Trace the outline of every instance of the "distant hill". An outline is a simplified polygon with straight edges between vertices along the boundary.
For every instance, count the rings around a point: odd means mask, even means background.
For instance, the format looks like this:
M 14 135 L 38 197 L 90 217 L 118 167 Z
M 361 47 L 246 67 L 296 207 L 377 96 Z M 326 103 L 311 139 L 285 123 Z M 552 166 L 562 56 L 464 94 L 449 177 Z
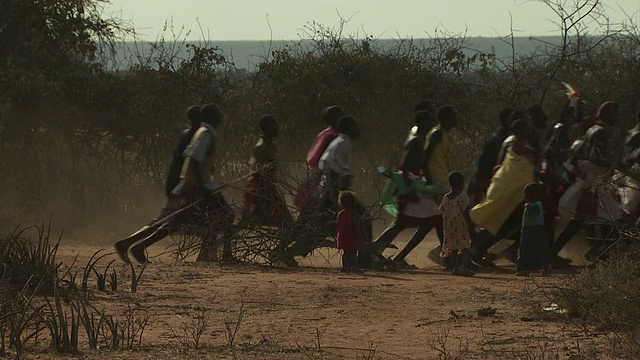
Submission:
M 252 70 L 269 55 L 269 50 L 279 49 L 299 42 L 303 44 L 310 44 L 310 40 L 296 41 L 209 41 L 208 46 L 219 47 L 228 57 L 232 59 L 235 66 L 240 69 Z M 476 51 L 495 54 L 497 58 L 511 58 L 512 50 L 510 43 L 510 38 L 497 38 L 473 37 L 465 39 L 466 51 L 469 55 Z M 153 42 L 125 42 L 117 46 L 118 68 L 124 69 L 139 62 L 134 54 L 149 55 L 153 48 Z M 550 36 L 546 37 L 514 37 L 514 48 L 517 56 L 530 54 L 540 47 L 546 46 L 545 44 L 559 45 L 562 41 L 561 36 Z M 166 42 L 165 45 L 173 48 L 176 57 L 184 59 L 189 57 L 185 44 L 203 45 L 203 42 Z M 377 39 L 373 41 L 373 48 L 389 49 L 402 40 L 394 39 Z M 415 43 L 427 46 L 434 40 L 426 39 L 413 39 Z

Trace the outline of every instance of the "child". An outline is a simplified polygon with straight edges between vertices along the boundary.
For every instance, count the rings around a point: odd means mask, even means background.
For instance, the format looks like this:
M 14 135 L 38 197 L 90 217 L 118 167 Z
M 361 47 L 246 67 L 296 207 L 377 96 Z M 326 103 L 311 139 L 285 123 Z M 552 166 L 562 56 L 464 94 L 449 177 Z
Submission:
M 342 261 L 342 272 L 356 271 L 360 271 L 358 265 L 358 252 L 364 248 L 364 244 L 361 230 L 358 223 L 355 213 L 356 201 L 355 194 L 350 191 L 341 191 L 338 199 L 341 209 L 338 214 L 337 222 L 338 226 L 337 237 L 337 248 L 343 250 Z
M 546 229 L 545 228 L 543 208 L 540 200 L 542 192 L 542 188 L 541 184 L 535 183 L 530 183 L 524 189 L 525 199 L 525 203 L 523 215 L 521 237 L 517 261 L 517 275 L 521 276 L 525 276 L 534 271 L 540 271 L 541 275 L 545 274 L 550 263 L 550 252 Z
M 457 275 L 470 276 L 475 274 L 468 268 L 471 243 L 469 230 L 472 225 L 469 215 L 470 205 L 468 197 L 464 191 L 465 180 L 463 175 L 459 172 L 451 172 L 448 177 L 449 186 L 453 190 L 444 195 L 440 208 L 442 214 L 444 233 L 444 237 L 442 249 L 442 258 L 450 256 L 453 263 L 453 274 Z

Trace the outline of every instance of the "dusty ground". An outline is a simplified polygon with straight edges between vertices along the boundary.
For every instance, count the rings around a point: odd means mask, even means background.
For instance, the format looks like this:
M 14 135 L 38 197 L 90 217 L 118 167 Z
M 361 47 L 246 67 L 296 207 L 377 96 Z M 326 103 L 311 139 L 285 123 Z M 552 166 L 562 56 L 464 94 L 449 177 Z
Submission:
M 533 359 L 545 349 L 566 359 L 603 336 L 590 334 L 584 328 L 565 323 L 536 320 L 523 302 L 524 298 L 544 298 L 537 286 L 556 286 L 572 276 L 570 272 L 535 278 L 516 277 L 508 264 L 489 272 L 482 272 L 471 278 L 452 276 L 428 260 L 425 254 L 437 244 L 431 237 L 411 254 L 408 261 L 417 265 L 418 269 L 399 272 L 367 272 L 363 274 L 344 274 L 339 271 L 339 258 L 334 251 L 324 250 L 303 262 L 305 267 L 293 270 L 251 266 L 223 266 L 191 262 L 173 263 L 167 255 L 152 258 L 153 263 L 146 268 L 137 292 L 129 292 L 130 268 L 118 262 L 115 268 L 120 275 L 119 290 L 115 293 L 94 292 L 92 303 L 99 309 L 118 316 L 124 315 L 130 307 L 138 318 L 148 316 L 151 321 L 144 331 L 141 348 L 130 352 L 86 352 L 80 357 L 157 358 L 317 359 L 457 359 L 479 359 Z M 95 251 L 110 246 L 90 243 L 79 245 L 63 241 L 57 258 L 68 265 L 79 254 L 77 264 L 85 264 Z M 192 329 L 198 315 L 203 312 L 211 316 L 201 338 L 202 350 L 190 349 L 183 337 L 184 329 Z M 225 320 L 230 323 L 237 321 L 242 303 L 244 316 L 239 325 L 233 348 L 226 337 Z M 495 316 L 481 317 L 477 310 L 487 307 L 496 309 Z M 152 256 L 165 252 L 167 243 L 161 243 L 149 250 Z M 97 264 L 102 269 L 115 255 L 109 255 Z M 89 284 L 95 288 L 95 278 Z

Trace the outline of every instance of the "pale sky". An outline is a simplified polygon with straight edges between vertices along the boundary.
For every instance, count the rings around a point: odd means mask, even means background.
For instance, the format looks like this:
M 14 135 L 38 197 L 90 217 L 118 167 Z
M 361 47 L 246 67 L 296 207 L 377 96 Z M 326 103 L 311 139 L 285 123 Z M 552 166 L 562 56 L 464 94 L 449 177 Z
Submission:
M 177 33 L 183 25 L 186 31 L 191 31 L 188 40 L 293 40 L 302 37 L 302 29 L 306 23 L 314 21 L 333 28 L 338 24 L 339 16 L 350 19 L 344 30 L 347 35 L 366 34 L 381 38 L 411 37 L 416 38 L 430 37 L 438 27 L 456 35 L 467 30 L 467 36 L 504 36 L 509 34 L 511 14 L 516 35 L 525 36 L 559 35 L 558 26 L 552 23 L 558 19 L 547 6 L 535 0 L 341 0 L 123 0 L 110 0 L 111 5 L 106 6 L 105 11 L 133 23 L 141 40 L 153 40 L 159 37 L 166 20 L 172 19 Z M 612 23 L 628 21 L 625 12 L 637 22 L 639 18 L 640 0 L 602 0 Z M 592 23 L 589 32 L 598 32 L 598 26 Z M 200 31 L 198 21 L 205 32 L 203 37 Z M 560 0 L 570 4 L 575 0 Z

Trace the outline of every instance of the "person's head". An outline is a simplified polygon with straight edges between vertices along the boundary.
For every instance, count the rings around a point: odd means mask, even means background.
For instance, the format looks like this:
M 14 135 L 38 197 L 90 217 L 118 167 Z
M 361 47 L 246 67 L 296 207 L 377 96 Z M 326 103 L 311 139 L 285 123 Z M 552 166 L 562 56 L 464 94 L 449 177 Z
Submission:
M 461 172 L 456 171 L 452 171 L 448 176 L 448 181 L 450 186 L 453 191 L 462 191 L 464 188 L 465 183 L 465 179 Z
M 425 111 L 430 112 L 434 117 L 436 113 L 436 108 L 433 103 L 429 100 L 421 100 L 414 108 L 414 112 Z
M 502 128 L 507 129 L 509 129 L 511 124 L 511 116 L 512 114 L 515 110 L 511 108 L 505 108 L 500 112 L 499 116 L 499 120 Z
M 457 115 L 454 107 L 447 105 L 448 106 L 443 106 L 438 109 L 437 114 L 437 118 L 438 122 L 445 130 L 449 130 L 457 126 Z
M 533 182 L 525 186 L 524 190 L 525 202 L 531 202 L 540 201 L 540 200 L 542 196 L 542 188 L 541 184 Z
M 618 115 L 618 104 L 612 101 L 608 101 L 599 106 L 596 115 L 598 120 L 608 124 L 612 126 L 617 123 Z
M 525 111 L 529 117 L 534 128 L 539 130 L 543 130 L 547 128 L 547 117 L 545 113 L 540 105 L 530 105 Z
M 514 136 L 519 139 L 527 139 L 529 136 L 530 127 L 525 119 L 516 119 L 511 125 L 511 131 Z
M 215 128 L 220 125 L 223 120 L 223 114 L 218 105 L 213 103 L 205 105 L 201 109 L 200 114 L 200 118 L 201 122 L 204 122 L 209 124 Z
M 355 209 L 356 201 L 355 193 L 351 191 L 341 191 L 338 197 L 338 201 L 342 208 L 346 210 L 351 210 Z
M 428 111 L 424 110 L 420 110 L 415 113 L 415 122 L 418 128 L 418 132 L 425 133 L 437 125 L 437 122 L 432 113 Z
M 509 122 L 509 128 L 512 128 L 514 122 L 518 120 L 524 120 L 528 122 L 529 121 L 529 117 L 528 116 L 524 111 L 520 110 L 514 110 L 509 117 L 508 124 Z
M 201 106 L 197 105 L 192 105 L 187 109 L 186 113 L 187 117 L 189 120 L 192 127 L 198 127 L 200 124 L 201 120 Z
M 360 129 L 357 121 L 353 117 L 347 116 L 343 116 L 338 119 L 336 129 L 339 133 L 343 134 L 352 139 L 358 137 L 360 134 Z
M 571 100 L 567 100 L 563 105 L 560 112 L 560 122 L 567 124 L 571 123 L 575 123 L 577 121 L 577 117 L 575 113 L 575 109 L 572 105 L 572 104 Z
M 259 121 L 259 127 L 262 132 L 266 137 L 273 138 L 277 137 L 279 132 L 279 126 L 275 118 L 271 115 L 264 115 Z
M 335 129 L 337 126 L 337 122 L 339 118 L 345 115 L 345 111 L 341 107 L 337 105 L 333 105 L 326 108 L 324 111 L 322 118 L 326 125 L 331 127 Z

